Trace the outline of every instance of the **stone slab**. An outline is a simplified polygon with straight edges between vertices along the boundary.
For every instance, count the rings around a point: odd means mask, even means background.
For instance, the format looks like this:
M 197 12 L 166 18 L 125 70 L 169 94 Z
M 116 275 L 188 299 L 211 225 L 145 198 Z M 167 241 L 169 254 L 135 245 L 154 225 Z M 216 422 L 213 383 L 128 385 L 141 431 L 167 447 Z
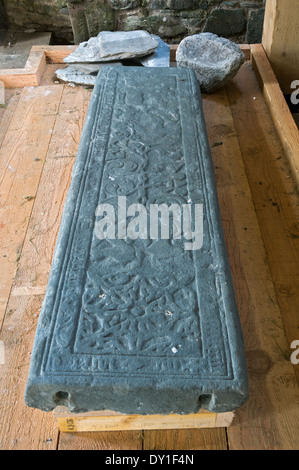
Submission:
M 98 74 L 99 70 L 104 66 L 108 65 L 115 66 L 122 66 L 121 62 L 110 62 L 106 63 L 77 63 L 72 65 L 73 68 L 81 72 L 83 72 L 87 74 Z
M 94 86 L 96 82 L 97 75 L 99 71 L 102 67 L 109 66 L 122 66 L 122 63 L 118 62 L 113 62 L 115 63 L 88 64 L 87 63 L 85 67 L 84 64 L 75 64 L 62 69 L 57 69 L 56 74 L 57 78 L 65 82 L 72 83 L 79 85 Z
M 101 32 L 98 37 L 101 56 L 102 60 L 119 60 L 128 58 L 141 57 L 154 52 L 157 48 L 159 44 L 157 40 L 152 37 L 148 32 L 140 30 L 132 31 Z
M 159 36 L 155 35 L 152 35 L 153 38 L 158 41 L 159 44 L 157 48 L 154 53 L 148 56 L 140 58 L 136 60 L 143 66 L 148 67 L 169 67 L 170 65 L 170 46 L 162 40 Z
M 208 143 L 199 87 L 194 71 L 190 69 L 127 67 L 105 67 L 99 72 L 87 116 L 60 227 L 47 289 L 38 324 L 24 399 L 28 406 L 50 411 L 57 406 L 66 406 L 73 412 L 83 412 L 108 409 L 127 414 L 147 414 L 194 413 L 201 409 L 217 412 L 231 411 L 242 405 L 248 397 L 248 382 L 242 335 L 222 229 L 212 162 Z M 118 238 L 98 238 L 99 204 L 109 204 L 118 209 L 119 197 L 127 197 L 127 205 L 139 203 L 148 208 L 151 204 L 203 204 L 203 245 L 196 251 L 187 250 L 183 239 L 137 238 L 122 235 L 124 216 L 117 216 Z
M 78 47 L 73 52 L 63 59 L 64 62 L 68 64 L 81 63 L 87 62 L 85 63 L 101 62 L 101 56 L 98 41 L 98 37 L 93 37 L 86 41 L 80 43 Z
M 137 31 L 127 32 L 119 31 L 115 32 L 105 31 L 101 31 L 97 37 L 92 37 L 87 41 L 79 44 L 77 49 L 64 59 L 64 62 L 69 64 L 86 62 L 90 63 L 99 62 L 105 62 L 118 61 L 124 59 L 130 59 L 151 54 L 156 50 L 159 44 L 157 40 L 153 38 L 147 31 Z

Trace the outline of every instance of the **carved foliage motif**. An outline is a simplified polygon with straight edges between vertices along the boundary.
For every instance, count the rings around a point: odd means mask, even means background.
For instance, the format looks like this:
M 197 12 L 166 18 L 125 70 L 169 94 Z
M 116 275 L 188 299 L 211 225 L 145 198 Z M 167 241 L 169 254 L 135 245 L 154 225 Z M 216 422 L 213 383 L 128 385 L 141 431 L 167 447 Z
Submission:
M 172 356 L 177 352 L 187 356 L 199 354 L 199 321 L 194 268 L 191 254 L 185 251 L 181 242 L 172 240 L 98 240 L 93 236 L 86 286 L 83 296 L 80 329 L 77 336 L 76 350 L 83 352 Z M 188 190 L 183 152 L 179 109 L 177 103 L 167 104 L 166 94 L 164 99 L 160 82 L 150 79 L 153 92 L 150 97 L 147 89 L 141 91 L 129 83 L 119 83 L 119 93 L 114 108 L 113 125 L 105 162 L 99 203 L 109 203 L 117 207 L 117 197 L 126 195 L 130 203 L 140 203 L 146 206 L 155 202 L 187 202 Z M 176 94 L 176 78 L 170 82 L 172 94 Z M 153 102 L 153 96 L 160 98 Z
M 213 230 L 209 217 L 210 200 L 205 187 L 205 170 L 198 156 L 201 150 L 185 144 L 185 134 L 190 131 L 196 142 L 196 126 L 190 129 L 181 119 L 182 95 L 186 94 L 192 104 L 192 91 L 173 73 L 162 74 L 143 73 L 144 90 L 131 81 L 130 73 L 120 74 L 114 67 L 98 89 L 98 98 L 94 106 L 95 118 L 90 135 L 89 149 L 84 159 L 79 161 L 75 175 L 77 196 L 73 198 L 74 212 L 60 279 L 63 288 L 53 304 L 53 336 L 47 340 L 44 369 L 55 371 L 85 372 L 89 370 L 112 374 L 124 369 L 131 373 L 153 374 L 162 372 L 191 378 L 193 373 L 202 377 L 212 373 L 224 377 L 229 375 L 227 358 L 230 354 L 223 342 L 225 334 L 225 307 L 222 300 L 223 281 L 217 280 Z M 118 196 L 127 196 L 127 205 L 139 203 L 147 207 L 152 203 L 187 204 L 192 197 L 192 202 L 203 203 L 207 213 L 204 219 L 204 249 L 202 253 L 185 251 L 183 240 L 130 240 L 98 240 L 94 230 L 96 220 L 95 211 L 98 204 L 107 202 L 117 208 Z M 71 354 L 72 362 L 66 360 L 63 351 Z M 213 337 L 218 337 L 218 342 L 214 346 Z M 90 242 L 82 244 L 82 236 Z M 196 107 L 189 113 L 199 111 Z M 190 107 L 187 100 L 184 105 Z

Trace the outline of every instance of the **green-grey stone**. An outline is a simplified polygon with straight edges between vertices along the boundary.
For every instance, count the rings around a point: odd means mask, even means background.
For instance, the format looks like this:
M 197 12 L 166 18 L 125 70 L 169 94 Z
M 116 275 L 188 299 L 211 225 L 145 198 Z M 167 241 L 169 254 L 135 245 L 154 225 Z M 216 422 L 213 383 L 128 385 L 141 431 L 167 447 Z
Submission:
M 62 218 L 47 289 L 38 324 L 25 396 L 26 404 L 49 412 L 57 405 L 66 405 L 73 411 L 86 411 L 108 409 L 130 414 L 172 413 L 192 413 L 204 408 L 217 412 L 232 410 L 242 405 L 248 397 L 248 383 L 242 335 L 221 223 L 215 180 L 203 113 L 199 86 L 193 70 L 187 69 L 131 67 L 108 67 L 100 70 L 92 96 Z M 118 196 L 127 196 L 127 204 L 140 203 L 147 207 L 153 203 L 198 203 L 204 206 L 203 232 L 204 240 L 201 250 L 185 251 L 183 240 L 120 239 L 100 241 L 96 235 L 96 207 L 101 203 L 117 204 Z

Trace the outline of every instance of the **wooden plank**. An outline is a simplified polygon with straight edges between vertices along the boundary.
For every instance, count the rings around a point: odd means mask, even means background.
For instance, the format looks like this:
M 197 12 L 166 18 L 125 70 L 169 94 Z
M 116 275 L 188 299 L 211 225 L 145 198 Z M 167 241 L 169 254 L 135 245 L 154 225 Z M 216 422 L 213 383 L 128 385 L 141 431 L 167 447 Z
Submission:
M 13 88 L 22 88 L 28 86 L 38 86 L 39 82 L 38 83 L 38 78 L 36 70 L 27 69 L 8 69 L 4 70 L 0 70 L 0 80 L 4 83 L 6 87 Z
M 18 164 L 16 180 L 8 189 L 16 196 L 9 206 L 13 214 L 11 224 L 12 236 L 11 243 L 20 242 L 20 258 L 17 264 L 12 264 L 14 270 L 18 268 L 11 290 L 4 321 L 1 328 L 0 337 L 5 349 L 5 364 L 0 367 L 0 449 L 31 450 L 56 449 L 58 437 L 58 426 L 52 415 L 28 408 L 24 401 L 24 391 L 27 378 L 31 351 L 38 317 L 45 290 L 39 283 L 47 283 L 46 269 L 50 267 L 49 252 L 54 249 L 55 237 L 59 227 L 59 214 L 64 203 L 56 204 L 55 192 L 49 181 L 55 174 L 56 190 L 65 195 L 65 177 L 70 180 L 72 165 L 66 170 L 67 159 L 51 160 L 52 166 L 47 164 L 43 165 L 51 135 L 57 114 L 63 87 L 46 87 L 24 90 L 13 119 L 9 128 L 1 151 L 11 149 L 12 159 L 9 165 Z M 33 200 L 27 201 L 23 206 L 19 202 L 20 195 L 25 187 L 36 197 L 29 225 L 28 220 L 30 216 Z M 11 277 L 5 276 L 6 287 L 13 277 L 9 264 L 5 267 Z M 36 154 L 41 159 L 36 170 L 31 166 Z M 26 222 L 22 224 L 26 204 L 28 204 Z M 41 184 L 38 186 L 42 168 Z M 40 235 L 34 238 L 32 233 Z
M 44 71 L 46 64 L 46 57 L 44 53 L 42 52 L 35 52 L 37 53 L 32 53 L 30 54 L 25 67 L 32 67 L 33 70 L 35 70 L 36 77 L 37 83 L 39 86 L 41 79 L 42 75 Z M 33 61 L 33 65 L 31 65 L 32 63 Z
M 27 230 L 26 237 L 22 248 L 21 257 L 11 293 L 11 297 L 29 297 L 33 295 L 44 295 L 45 293 L 57 236 L 59 231 L 60 221 L 66 196 L 70 182 L 74 159 L 72 158 L 64 158 L 59 160 L 48 158 L 44 167 L 29 224 Z M 32 343 L 28 346 L 31 352 Z
M 56 70 L 64 68 L 68 65 L 56 64 L 52 64 L 46 63 L 46 65 L 41 79 L 40 86 L 52 85 L 60 83 L 56 75 Z
M 5 105 L 1 108 L 0 106 L 0 146 L 1 146 L 4 138 L 17 105 L 21 94 L 22 89 L 5 89 Z
M 184 429 L 168 430 L 148 431 L 144 431 L 144 444 L 143 449 L 148 451 L 166 450 L 170 451 L 179 450 L 197 451 L 206 450 L 227 450 L 227 446 L 226 433 L 224 428 L 215 428 L 213 429 Z
M 24 69 L 0 69 L 0 79 L 6 87 L 11 88 L 21 88 L 29 86 L 38 86 L 40 82 L 41 78 L 46 62 L 45 55 L 43 51 L 31 51 Z
M 0 282 L 0 326 L 3 318 L 12 284 L 21 254 L 22 247 L 43 166 L 51 136 L 51 130 L 55 122 L 63 87 L 58 86 L 50 88 L 46 87 L 24 89 L 4 139 L 0 152 L 0 198 L 1 202 L 0 215 L 0 255 L 2 262 L 2 274 Z
M 65 46 L 66 45 L 58 46 L 51 46 L 45 45 L 47 46 L 33 46 L 31 50 L 33 52 L 41 52 L 41 51 L 45 53 L 47 60 L 54 64 L 57 63 L 63 63 L 63 59 L 66 57 L 75 50 L 79 46 L 71 46 L 73 45 Z
M 56 421 L 51 414 L 44 413 L 27 407 L 24 401 L 24 390 L 27 379 L 31 351 L 36 329 L 36 325 L 46 287 L 65 199 L 70 181 L 74 158 L 52 158 L 49 148 L 42 174 L 21 254 L 0 338 L 4 342 L 7 364 L 2 368 L 0 382 L 0 440 L 2 448 L 9 449 L 56 449 L 58 441 L 58 427 Z M 63 134 L 64 130 L 54 126 L 53 120 L 50 135 L 58 142 L 63 140 Z M 58 86 L 53 88 L 62 91 L 63 87 Z M 57 118 L 58 105 L 55 114 Z M 6 397 L 9 389 L 9 398 Z M 67 114 L 64 119 L 69 119 Z M 39 140 L 44 139 L 40 135 Z
M 298 26 L 299 18 L 299 5 L 298 0 L 267 0 L 266 4 L 264 25 L 262 43 L 269 59 L 273 70 L 284 93 L 288 94 L 292 94 L 291 83 L 299 78 L 298 75 L 299 51 L 298 47 L 299 37 L 299 30 Z
M 36 324 L 43 297 L 43 295 L 19 296 L 10 297 L 5 321 L 0 333 L 0 340 L 4 343 L 5 364 L 0 366 L 0 450 L 55 450 L 57 446 L 58 432 L 57 424 L 51 415 L 25 406 L 24 399 L 24 393 L 30 359 L 31 344 L 35 333 Z
M 91 91 L 82 87 L 71 88 L 66 86 L 63 93 L 61 103 L 54 130 L 55 136 L 59 136 L 52 139 L 50 144 L 49 151 L 50 158 L 72 157 L 76 156 L 85 119 L 91 96 Z
M 5 105 L 5 89 L 4 84 L 1 80 L 0 83 L 0 107 L 4 107 Z
M 229 426 L 232 422 L 234 413 L 225 413 L 219 414 L 202 411 L 195 414 L 181 415 L 172 414 L 170 415 L 126 415 L 109 411 L 72 414 L 64 407 L 60 407 L 60 409 L 54 411 L 54 415 L 58 422 L 59 428 L 62 432 L 79 432 L 133 430 L 160 429 L 177 429 L 200 428 L 209 428 Z
M 142 431 L 120 431 L 116 432 L 100 432 L 68 433 L 62 433 L 59 442 L 59 450 L 90 450 L 113 451 L 141 451 L 143 448 L 143 435 Z
M 278 134 L 286 154 L 296 182 L 299 188 L 299 132 L 276 78 L 262 45 L 251 45 L 252 55 L 252 64 L 258 77 L 266 101 L 268 105 Z
M 220 208 L 235 290 L 237 303 L 241 320 L 246 350 L 250 385 L 250 397 L 247 403 L 236 411 L 233 425 L 227 430 L 230 449 L 245 450 L 296 449 L 299 445 L 298 425 L 299 419 L 299 412 L 298 408 L 299 392 L 293 367 L 284 353 L 288 348 L 276 295 L 258 222 L 254 208 L 237 135 L 225 90 L 223 89 L 204 99 L 204 106 L 210 143 L 215 167 Z
M 299 294 L 299 197 L 290 172 L 289 166 L 279 139 L 275 131 L 271 117 L 256 78 L 249 65 L 245 64 L 237 76 L 227 87 L 230 106 L 242 151 L 243 159 L 264 243 L 280 309 L 289 345 L 298 338 L 299 324 L 298 312 Z M 299 366 L 295 366 L 295 371 L 299 385 Z M 292 353 L 285 350 L 286 357 Z

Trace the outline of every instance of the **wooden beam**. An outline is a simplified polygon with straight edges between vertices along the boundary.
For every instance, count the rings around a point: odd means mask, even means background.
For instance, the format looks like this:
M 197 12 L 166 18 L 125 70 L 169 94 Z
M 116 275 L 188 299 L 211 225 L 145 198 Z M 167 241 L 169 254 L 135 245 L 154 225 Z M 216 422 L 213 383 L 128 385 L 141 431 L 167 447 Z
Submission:
M 38 86 L 40 82 L 42 74 L 46 64 L 45 53 L 41 50 L 39 51 L 31 51 L 28 59 L 26 63 L 25 68 L 21 69 L 6 69 L 0 70 L 0 81 L 2 81 L 7 88 L 22 88 L 26 86 Z
M 284 93 L 288 94 L 292 94 L 291 84 L 294 80 L 299 80 L 299 71 L 298 67 L 299 61 L 299 50 L 298 46 L 299 40 L 299 4 L 298 0 L 267 0 L 266 5 L 263 36 L 262 42 L 274 72 Z
M 261 44 L 251 45 L 252 59 L 252 63 L 263 91 L 264 96 L 269 108 L 278 134 L 287 157 L 297 185 L 299 188 L 299 133 L 298 129 L 281 90 L 263 47 Z
M 38 52 L 42 52 L 46 55 L 47 60 L 53 63 L 63 63 L 63 59 L 73 52 L 74 51 L 75 51 L 78 46 L 71 46 L 73 45 L 67 46 L 63 45 L 59 46 L 51 46 L 45 45 L 47 46 L 33 46 L 31 50 L 31 53 Z
M 204 428 L 227 427 L 231 425 L 234 416 L 233 412 L 222 413 L 220 414 L 204 411 L 195 414 L 179 415 L 174 414 L 166 415 L 126 415 L 111 411 L 104 411 L 74 414 L 70 413 L 66 407 L 59 407 L 54 411 L 54 415 L 57 419 L 60 431 L 65 432 L 80 432 L 103 431 L 117 431 L 163 429 L 181 429 Z

